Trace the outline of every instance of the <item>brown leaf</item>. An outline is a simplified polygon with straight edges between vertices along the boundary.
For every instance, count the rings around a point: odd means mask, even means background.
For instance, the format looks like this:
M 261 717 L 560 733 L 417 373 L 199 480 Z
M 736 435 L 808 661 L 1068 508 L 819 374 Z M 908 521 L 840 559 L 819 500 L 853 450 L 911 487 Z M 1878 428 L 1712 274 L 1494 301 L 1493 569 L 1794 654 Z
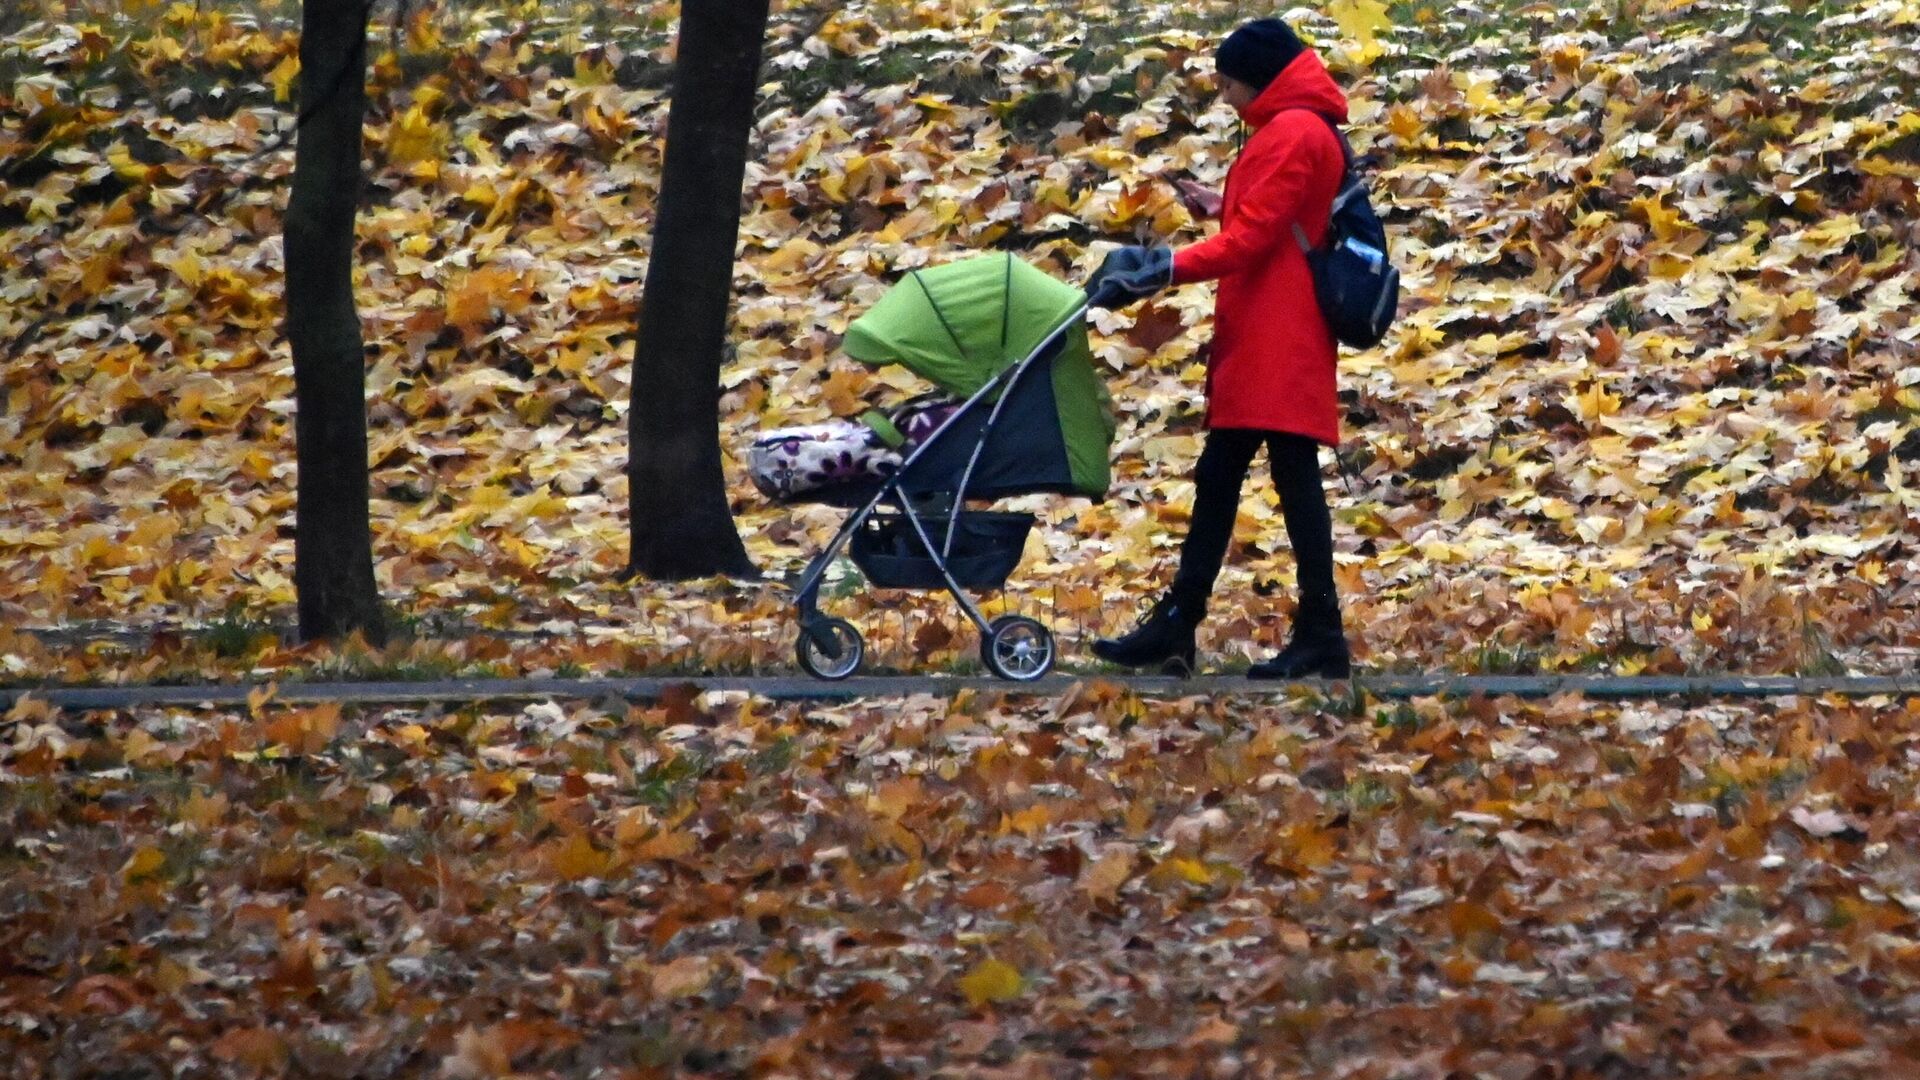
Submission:
M 263 1073 L 277 1073 L 283 1071 L 289 1062 L 290 1052 L 285 1039 L 278 1032 L 262 1027 L 232 1029 L 212 1043 L 211 1052 L 215 1058 Z
M 1173 307 L 1146 303 L 1135 316 L 1133 324 L 1126 333 L 1127 340 L 1132 344 L 1150 353 L 1158 352 L 1164 345 L 1183 334 L 1186 328 L 1179 310 Z
M 958 898 L 962 904 L 975 910 L 993 910 L 1010 905 L 1017 899 L 1014 893 L 1005 884 L 989 881 L 975 885 L 961 893 Z
M 941 621 L 929 621 L 921 624 L 916 630 L 912 639 L 912 648 L 917 659 L 923 662 L 929 659 L 934 653 L 951 645 L 955 639 L 954 632 Z

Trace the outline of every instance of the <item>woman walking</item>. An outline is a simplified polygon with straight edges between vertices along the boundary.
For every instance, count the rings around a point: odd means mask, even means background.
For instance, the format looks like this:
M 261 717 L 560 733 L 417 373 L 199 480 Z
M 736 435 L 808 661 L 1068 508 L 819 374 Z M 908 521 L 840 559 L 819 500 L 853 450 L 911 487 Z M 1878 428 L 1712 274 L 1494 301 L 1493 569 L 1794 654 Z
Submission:
M 1111 253 L 1089 285 L 1097 303 L 1116 307 L 1175 284 L 1218 281 L 1211 357 L 1208 363 L 1206 441 L 1196 467 L 1194 508 L 1173 584 L 1130 634 L 1095 642 L 1095 655 L 1118 665 L 1195 669 L 1195 636 L 1231 538 L 1243 484 L 1258 449 L 1266 448 L 1298 572 L 1299 604 L 1289 643 L 1279 654 L 1249 670 L 1252 678 L 1346 677 L 1351 667 L 1334 583 L 1331 521 L 1318 465 L 1319 445 L 1337 446 L 1336 345 L 1317 304 L 1311 272 L 1295 232 L 1315 246 L 1323 241 L 1334 197 L 1345 172 L 1344 148 L 1333 126 L 1347 120 L 1347 100 L 1320 59 L 1280 20 L 1267 18 L 1244 24 L 1225 39 L 1215 55 L 1221 95 L 1252 131 L 1228 175 L 1217 235 L 1181 250 L 1133 247 Z

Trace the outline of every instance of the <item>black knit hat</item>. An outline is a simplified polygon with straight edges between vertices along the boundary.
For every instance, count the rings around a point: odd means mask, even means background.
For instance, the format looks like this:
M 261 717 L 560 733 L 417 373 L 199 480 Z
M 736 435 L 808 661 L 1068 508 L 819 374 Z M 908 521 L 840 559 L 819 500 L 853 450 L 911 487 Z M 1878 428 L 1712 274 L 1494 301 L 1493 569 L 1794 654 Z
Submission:
M 1263 89 L 1306 48 L 1297 36 L 1281 19 L 1261 18 L 1245 24 L 1233 31 L 1221 44 L 1216 54 L 1216 66 L 1219 72 L 1257 89 Z

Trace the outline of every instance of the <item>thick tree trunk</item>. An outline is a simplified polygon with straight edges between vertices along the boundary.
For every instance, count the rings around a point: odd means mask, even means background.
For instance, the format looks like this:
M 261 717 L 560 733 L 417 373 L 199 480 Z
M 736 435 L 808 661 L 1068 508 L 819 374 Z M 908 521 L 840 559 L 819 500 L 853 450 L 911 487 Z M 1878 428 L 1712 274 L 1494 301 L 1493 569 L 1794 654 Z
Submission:
M 719 380 L 727 329 L 747 151 L 770 0 L 688 0 L 682 6 L 662 190 L 638 330 L 630 418 L 630 571 L 660 580 L 716 575 L 757 576 L 730 515 L 718 438 Z
M 369 511 L 369 473 L 363 341 L 352 285 L 356 214 L 362 180 L 361 157 L 368 6 L 365 0 L 303 0 L 300 99 L 304 121 L 296 136 L 295 170 L 284 235 L 287 321 L 295 369 L 297 464 L 295 571 L 300 636 L 304 640 L 337 638 L 358 631 L 375 644 L 385 641 L 384 621 L 373 573 Z

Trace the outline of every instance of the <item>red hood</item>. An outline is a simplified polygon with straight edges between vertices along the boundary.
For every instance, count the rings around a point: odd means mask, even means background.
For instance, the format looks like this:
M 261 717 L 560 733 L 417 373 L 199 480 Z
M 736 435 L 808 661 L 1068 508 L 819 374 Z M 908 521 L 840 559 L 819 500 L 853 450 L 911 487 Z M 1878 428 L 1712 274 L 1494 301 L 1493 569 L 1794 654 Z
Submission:
M 1262 127 L 1285 109 L 1305 108 L 1327 115 L 1336 122 L 1344 124 L 1348 118 L 1347 97 L 1335 82 L 1317 53 L 1308 49 L 1295 58 L 1240 114 L 1242 120 L 1255 129 Z

